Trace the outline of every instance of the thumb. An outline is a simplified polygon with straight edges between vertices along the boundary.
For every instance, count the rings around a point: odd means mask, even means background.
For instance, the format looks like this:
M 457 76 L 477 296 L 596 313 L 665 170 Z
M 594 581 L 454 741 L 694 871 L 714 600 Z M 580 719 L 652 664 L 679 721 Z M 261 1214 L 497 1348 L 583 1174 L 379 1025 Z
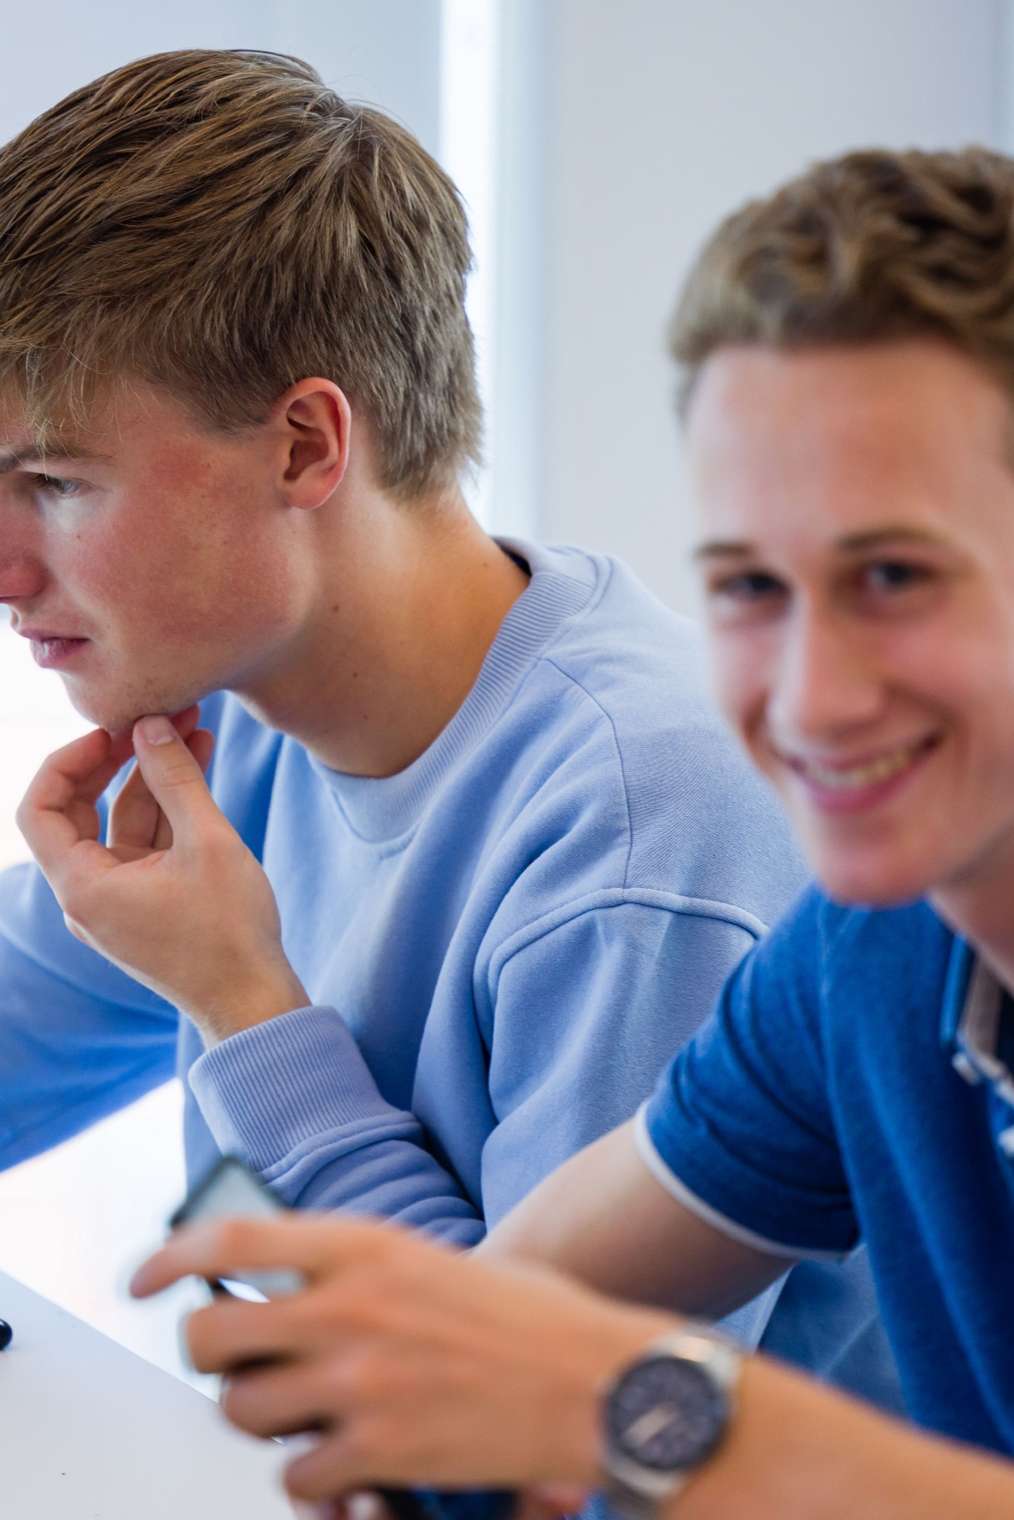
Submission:
M 174 838 L 182 842 L 193 835 L 209 816 L 221 817 L 210 793 L 201 766 L 168 718 L 159 714 L 142 718 L 133 727 L 134 749 L 140 771 L 149 790 L 170 824 Z

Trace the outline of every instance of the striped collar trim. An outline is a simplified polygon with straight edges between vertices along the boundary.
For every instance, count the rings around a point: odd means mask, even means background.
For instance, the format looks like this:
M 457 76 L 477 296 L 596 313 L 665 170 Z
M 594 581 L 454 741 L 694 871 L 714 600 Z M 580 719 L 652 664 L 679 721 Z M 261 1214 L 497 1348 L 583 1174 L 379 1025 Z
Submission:
M 1014 1074 L 998 1053 L 1000 1024 L 1004 1009 L 1005 991 L 988 967 L 965 941 L 956 940 L 949 967 L 943 1007 L 942 1030 L 944 1046 L 949 1051 L 954 1069 L 972 1086 L 986 1081 L 1004 1101 L 1014 1108 Z M 1014 1155 L 1014 1133 L 1014 1128 L 1002 1137 L 1005 1150 Z

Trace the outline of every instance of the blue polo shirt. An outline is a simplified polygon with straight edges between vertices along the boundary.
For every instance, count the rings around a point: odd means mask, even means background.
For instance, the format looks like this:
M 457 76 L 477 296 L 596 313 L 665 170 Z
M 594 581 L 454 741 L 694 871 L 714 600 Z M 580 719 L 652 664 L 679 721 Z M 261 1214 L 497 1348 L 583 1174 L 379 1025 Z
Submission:
M 1014 1083 L 1011 1073 L 1014 1006 L 986 969 L 925 903 L 891 910 L 845 909 L 811 890 L 727 982 L 715 1015 L 667 1070 L 640 1118 L 639 1139 L 646 1164 L 680 1201 L 743 1242 L 793 1259 L 844 1258 L 863 1242 L 868 1248 L 886 1330 L 896 1355 L 907 1410 L 924 1427 L 1004 1453 L 1014 1452 Z

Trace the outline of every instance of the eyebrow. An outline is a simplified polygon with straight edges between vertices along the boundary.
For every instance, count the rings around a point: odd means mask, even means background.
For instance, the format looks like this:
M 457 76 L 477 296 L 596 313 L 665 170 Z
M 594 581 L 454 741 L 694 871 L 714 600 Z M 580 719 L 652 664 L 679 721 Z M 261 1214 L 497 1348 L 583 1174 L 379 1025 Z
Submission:
M 835 541 L 834 548 L 845 553 L 857 553 L 875 549 L 886 543 L 913 542 L 928 545 L 939 545 L 941 541 L 938 536 L 928 531 L 907 525 L 889 525 L 884 527 L 846 535 Z M 761 547 L 747 541 L 729 541 L 715 540 L 703 543 L 693 551 L 692 560 L 697 563 L 726 559 L 740 559 L 756 555 Z
M 12 473 L 29 464 L 51 461 L 86 462 L 107 462 L 109 456 L 96 453 L 72 442 L 67 441 L 46 450 L 33 442 L 0 451 L 0 476 Z

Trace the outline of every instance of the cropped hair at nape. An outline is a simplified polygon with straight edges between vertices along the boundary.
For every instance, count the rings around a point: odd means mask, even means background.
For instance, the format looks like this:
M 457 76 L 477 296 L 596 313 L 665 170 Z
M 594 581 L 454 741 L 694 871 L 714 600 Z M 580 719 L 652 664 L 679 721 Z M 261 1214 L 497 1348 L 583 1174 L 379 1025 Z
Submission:
M 165 388 L 211 429 L 239 430 L 264 420 L 276 398 L 299 379 L 321 375 L 340 386 L 372 422 L 381 486 L 406 498 L 446 486 L 479 457 L 481 426 L 472 337 L 463 303 L 471 259 L 465 214 L 453 183 L 408 131 L 380 112 L 343 101 L 301 60 L 268 53 L 195 50 L 155 55 L 120 68 L 67 96 L 0 150 L 0 392 L 16 397 L 39 436 L 79 426 L 100 389 L 130 375 Z
M 731 345 L 764 345 L 787 350 L 822 345 L 855 345 L 924 337 L 944 338 L 981 363 L 1014 395 L 1014 160 L 980 147 L 951 152 L 865 150 L 820 163 L 766 198 L 753 201 L 725 220 L 701 251 L 683 287 L 670 328 L 668 346 L 680 369 L 679 406 L 684 414 L 701 368 L 714 351 Z

